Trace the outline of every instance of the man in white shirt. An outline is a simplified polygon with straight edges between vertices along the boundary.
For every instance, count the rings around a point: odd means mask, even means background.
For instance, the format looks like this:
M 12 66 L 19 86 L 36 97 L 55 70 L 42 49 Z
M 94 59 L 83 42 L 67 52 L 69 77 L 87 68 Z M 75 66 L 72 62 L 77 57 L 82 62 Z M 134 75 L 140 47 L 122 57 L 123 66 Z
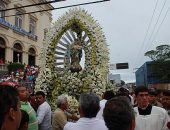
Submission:
M 135 93 L 136 99 L 138 106 L 134 108 L 134 110 L 136 113 L 136 125 L 135 130 L 168 130 L 167 126 L 167 122 L 170 120 L 168 115 L 165 109 L 159 107 L 153 106 L 149 104 L 149 99 L 148 88 L 144 86 L 140 86 L 135 89 Z
M 103 110 L 107 101 L 108 100 L 114 97 L 115 96 L 113 92 L 114 91 L 109 90 L 111 91 L 107 91 L 103 94 L 103 98 L 100 102 L 100 108 L 99 112 L 98 112 L 96 117 L 100 119 L 103 119 Z
M 97 114 L 100 108 L 99 103 L 99 97 L 93 93 L 84 93 L 80 95 L 79 104 L 79 108 L 78 108 L 80 115 L 80 119 L 75 123 L 68 122 L 64 127 L 64 130 L 108 130 L 106 126 L 105 127 L 105 123 L 104 120 L 97 118 L 96 117 Z
M 36 100 L 39 106 L 37 112 L 37 117 L 39 126 L 39 130 L 50 130 L 52 129 L 51 120 L 51 108 L 50 106 L 46 101 L 44 92 L 40 91 L 39 91 L 35 93 L 36 97 Z

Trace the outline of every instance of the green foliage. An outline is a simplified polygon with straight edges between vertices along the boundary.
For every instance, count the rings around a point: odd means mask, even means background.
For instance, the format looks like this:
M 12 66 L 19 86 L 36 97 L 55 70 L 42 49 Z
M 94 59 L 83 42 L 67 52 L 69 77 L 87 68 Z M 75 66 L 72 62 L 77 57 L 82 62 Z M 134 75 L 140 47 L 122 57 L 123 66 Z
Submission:
M 12 64 L 8 64 L 7 67 L 9 72 L 16 71 L 19 69 L 24 69 L 24 65 L 19 63 L 10 63 Z
M 169 60 L 170 58 L 170 45 L 159 45 L 161 46 L 157 46 L 156 49 L 157 50 L 151 50 L 146 52 L 145 55 L 146 56 L 147 56 L 153 60 L 154 61 L 162 61 Z
M 154 50 L 149 50 L 151 51 L 147 51 L 145 54 L 145 56 L 147 56 L 153 60 L 155 61 L 156 59 L 156 51 Z
M 151 68 L 151 72 L 153 76 L 159 78 L 160 81 L 165 83 L 169 83 L 170 79 L 170 45 L 159 45 L 161 46 L 157 46 L 156 49 L 157 50 L 151 50 L 146 52 L 145 55 L 146 56 L 150 57 L 154 62 L 152 63 Z

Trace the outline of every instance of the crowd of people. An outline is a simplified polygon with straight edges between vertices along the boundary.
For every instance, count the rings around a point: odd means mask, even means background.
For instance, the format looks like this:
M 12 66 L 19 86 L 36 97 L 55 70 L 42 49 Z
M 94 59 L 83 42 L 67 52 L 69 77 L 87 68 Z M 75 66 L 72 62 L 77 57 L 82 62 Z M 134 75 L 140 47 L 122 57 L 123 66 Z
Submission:
M 27 89 L 28 87 L 30 91 L 33 92 L 33 88 L 35 84 L 35 82 L 39 72 L 39 67 L 37 66 L 31 66 L 27 65 L 24 69 L 18 69 L 15 71 L 10 72 L 10 74 L 4 75 L 5 76 L 1 77 L 0 82 L 12 82 L 17 84 L 21 84 L 27 87 Z
M 38 74 L 39 70 L 38 66 L 31 66 L 27 65 L 24 69 L 18 69 L 15 71 L 11 71 L 10 74 L 6 75 L 5 74 L 3 78 L 2 76 L 1 82 L 4 81 L 10 80 L 11 81 L 20 82 L 22 80 L 27 81 L 25 82 L 30 81 L 34 81 Z
M 162 107 L 168 106 L 167 98 L 169 98 L 168 91 L 164 91 L 163 93 L 165 96 L 162 95 L 161 100 L 156 100 L 155 96 L 159 96 L 156 90 L 150 90 L 144 86 L 138 87 L 134 90 L 135 98 L 134 102 L 130 101 L 133 99 L 128 92 L 129 89 L 121 88 L 116 95 L 111 91 L 107 91 L 103 94 L 103 98 L 102 100 L 95 94 L 91 92 L 82 93 L 79 98 L 79 104 L 78 108 L 79 115 L 75 114 L 71 114 L 67 112 L 69 106 L 67 97 L 63 94 L 57 97 L 56 98 L 57 109 L 52 113 L 51 108 L 46 99 L 46 95 L 43 91 L 39 91 L 35 93 L 36 104 L 37 105 L 35 110 L 29 101 L 29 94 L 28 89 L 24 86 L 19 85 L 17 86 L 8 86 L 0 85 L 0 126 L 1 130 L 169 130 L 170 122 L 170 118 L 168 114 L 168 110 Z M 162 101 L 162 104 L 158 101 Z

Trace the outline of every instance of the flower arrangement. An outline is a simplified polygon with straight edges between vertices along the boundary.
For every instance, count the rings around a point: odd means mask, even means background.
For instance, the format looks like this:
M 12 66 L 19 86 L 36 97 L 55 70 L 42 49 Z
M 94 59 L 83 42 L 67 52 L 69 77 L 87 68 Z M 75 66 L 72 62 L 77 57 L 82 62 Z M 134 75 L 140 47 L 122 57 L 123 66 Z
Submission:
M 95 21 L 91 15 L 87 13 L 84 9 L 79 8 L 75 8 L 68 11 L 54 23 L 52 27 L 48 32 L 44 41 L 44 45 L 48 45 L 47 50 L 43 51 L 44 57 L 42 55 L 40 61 L 45 61 L 45 67 L 41 68 L 39 76 L 36 82 L 36 90 L 43 89 L 49 96 L 51 103 L 55 97 L 60 94 L 65 93 L 76 98 L 77 99 L 82 92 L 87 92 L 91 91 L 101 96 L 104 91 L 105 91 L 107 82 L 108 66 L 109 57 L 108 56 L 109 54 L 106 42 L 106 39 L 99 24 Z M 85 53 L 85 62 L 84 69 L 77 73 L 71 73 L 70 71 L 64 72 L 63 76 L 59 76 L 57 70 L 56 72 L 54 64 L 55 60 L 55 48 L 60 40 L 60 39 L 64 33 L 71 28 L 75 23 L 78 27 L 86 33 L 90 41 L 90 44 L 82 43 L 83 49 Z M 65 59 L 64 67 L 68 69 L 69 62 Z M 68 59 L 67 55 L 66 53 L 65 58 Z M 53 104 L 55 107 L 54 103 Z
M 76 98 L 72 96 L 70 96 L 66 94 L 64 95 L 68 98 L 67 99 L 69 106 L 67 110 L 69 113 L 73 114 L 78 112 L 78 102 Z

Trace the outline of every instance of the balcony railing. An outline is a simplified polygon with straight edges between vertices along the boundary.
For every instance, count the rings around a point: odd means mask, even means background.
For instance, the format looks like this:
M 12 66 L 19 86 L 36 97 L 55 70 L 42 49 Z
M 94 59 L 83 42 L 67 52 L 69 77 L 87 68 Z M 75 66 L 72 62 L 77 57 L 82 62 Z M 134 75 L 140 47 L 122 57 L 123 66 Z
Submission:
M 8 22 L 4 19 L 0 18 L 0 24 L 13 30 L 17 32 L 27 36 L 32 39 L 32 40 L 37 41 L 37 36 L 32 34 L 33 33 L 30 33 L 21 28 L 18 27 Z

